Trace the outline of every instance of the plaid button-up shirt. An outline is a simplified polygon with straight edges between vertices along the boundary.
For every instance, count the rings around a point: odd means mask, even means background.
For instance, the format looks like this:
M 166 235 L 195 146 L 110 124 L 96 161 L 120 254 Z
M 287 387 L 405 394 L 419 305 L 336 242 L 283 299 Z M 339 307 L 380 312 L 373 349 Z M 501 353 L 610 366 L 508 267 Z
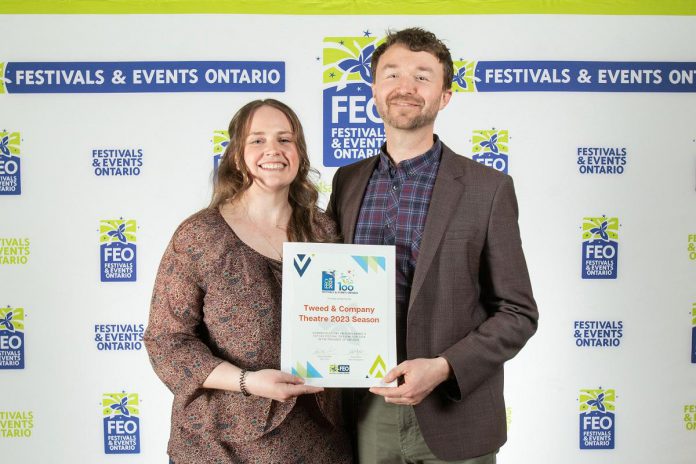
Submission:
M 397 352 L 399 363 L 405 359 L 406 319 L 411 287 L 430 201 L 442 153 L 442 145 L 436 135 L 434 144 L 425 154 L 400 162 L 396 167 L 385 151 L 386 145 L 382 147 L 378 164 L 370 179 L 362 202 L 354 235 L 354 244 L 396 245 L 396 296 Z

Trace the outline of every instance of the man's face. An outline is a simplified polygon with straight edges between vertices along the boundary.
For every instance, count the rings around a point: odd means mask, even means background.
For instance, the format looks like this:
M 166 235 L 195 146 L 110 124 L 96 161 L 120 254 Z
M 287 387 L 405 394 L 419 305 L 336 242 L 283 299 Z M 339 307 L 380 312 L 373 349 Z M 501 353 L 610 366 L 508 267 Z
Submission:
M 388 48 L 380 58 L 376 70 L 372 70 L 374 77 L 372 88 L 377 109 L 386 126 L 403 130 L 414 130 L 427 126 L 432 126 L 438 111 L 444 108 L 450 100 L 451 89 L 443 90 L 443 67 L 435 56 L 425 51 L 414 52 L 399 43 Z

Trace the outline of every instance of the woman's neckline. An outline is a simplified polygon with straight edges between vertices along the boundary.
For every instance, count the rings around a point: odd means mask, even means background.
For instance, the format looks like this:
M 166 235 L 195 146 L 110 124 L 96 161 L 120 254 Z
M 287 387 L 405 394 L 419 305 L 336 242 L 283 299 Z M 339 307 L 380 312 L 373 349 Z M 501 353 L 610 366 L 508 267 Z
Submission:
M 263 253 L 262 253 L 247 243 L 243 240 L 241 238 L 234 229 L 233 225 L 228 222 L 222 214 L 219 207 L 215 207 L 215 212 L 219 218 L 223 221 L 227 228 L 232 234 L 242 245 L 261 257 L 268 260 L 278 264 L 282 264 L 282 259 L 280 260 L 274 258 Z

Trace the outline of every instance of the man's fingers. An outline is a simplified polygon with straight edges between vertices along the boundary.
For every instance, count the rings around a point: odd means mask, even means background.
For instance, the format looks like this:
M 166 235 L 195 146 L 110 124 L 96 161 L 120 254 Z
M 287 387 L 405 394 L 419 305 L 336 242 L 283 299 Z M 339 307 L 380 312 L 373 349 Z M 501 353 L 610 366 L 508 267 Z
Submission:
M 403 385 L 399 387 L 371 387 L 369 390 L 371 393 L 382 396 L 386 398 L 400 397 L 404 395 L 404 387 Z
M 389 383 L 394 381 L 400 377 L 405 373 L 404 363 L 401 363 L 389 371 L 385 377 L 384 376 L 383 380 L 385 383 Z

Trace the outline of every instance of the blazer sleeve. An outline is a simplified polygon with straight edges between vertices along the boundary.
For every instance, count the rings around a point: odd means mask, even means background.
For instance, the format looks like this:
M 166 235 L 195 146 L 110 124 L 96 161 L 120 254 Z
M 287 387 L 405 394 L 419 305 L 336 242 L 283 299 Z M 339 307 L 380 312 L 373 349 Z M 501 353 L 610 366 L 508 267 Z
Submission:
M 471 392 L 483 382 L 502 368 L 504 362 L 514 357 L 537 329 L 538 313 L 522 248 L 518 223 L 518 208 L 512 178 L 506 175 L 495 192 L 491 205 L 485 243 L 482 251 L 479 277 L 481 288 L 480 301 L 489 316 L 481 324 L 461 340 L 441 354 L 451 365 L 458 389 L 445 388 L 452 399 L 459 400 Z
M 168 246 L 161 261 L 155 282 L 151 303 L 149 323 L 145 333 L 144 340 L 154 371 L 170 390 L 175 394 L 190 395 L 203 384 L 212 370 L 224 360 L 214 356 L 200 336 L 203 328 L 203 306 L 204 292 L 197 274 L 196 257 L 200 258 L 202 251 L 193 240 L 194 234 L 187 227 L 191 224 L 184 223 L 177 231 Z

